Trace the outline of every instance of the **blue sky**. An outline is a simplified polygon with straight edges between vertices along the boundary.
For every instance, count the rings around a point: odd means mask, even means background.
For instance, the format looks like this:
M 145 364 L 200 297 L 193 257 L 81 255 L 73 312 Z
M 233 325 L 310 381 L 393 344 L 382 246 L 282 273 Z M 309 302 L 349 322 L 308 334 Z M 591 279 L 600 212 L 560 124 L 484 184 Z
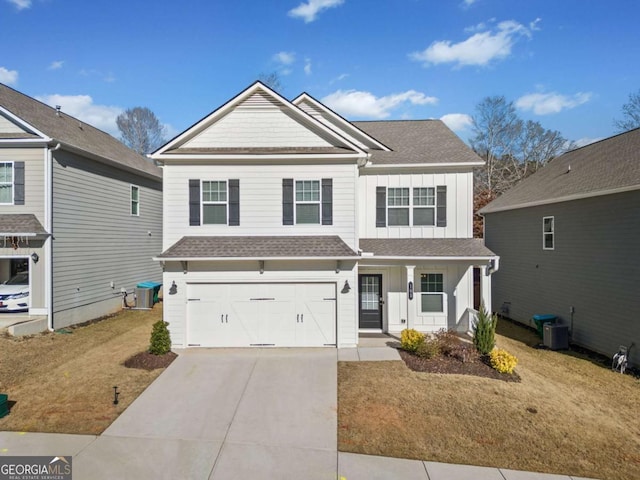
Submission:
M 254 82 L 261 73 L 278 72 L 283 86 L 281 93 L 290 100 L 305 90 L 349 119 L 400 119 L 443 118 L 465 141 L 470 137 L 469 118 L 477 104 L 488 95 L 503 95 L 517 105 L 519 114 L 580 143 L 616 134 L 613 124 L 630 93 L 640 90 L 640 3 L 636 0 L 599 1 L 593 0 L 193 0 L 172 1 L 68 0 L 0 0 L 0 81 L 63 110 L 117 136 L 115 117 L 126 108 L 143 105 L 153 110 L 172 135 L 182 131 Z

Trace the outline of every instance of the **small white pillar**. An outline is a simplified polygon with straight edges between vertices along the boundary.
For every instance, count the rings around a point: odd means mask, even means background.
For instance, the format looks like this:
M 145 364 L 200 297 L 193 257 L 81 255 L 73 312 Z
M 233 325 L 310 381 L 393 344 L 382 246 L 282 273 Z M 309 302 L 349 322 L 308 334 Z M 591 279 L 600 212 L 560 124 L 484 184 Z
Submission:
M 486 265 L 482 266 L 481 283 L 481 298 L 487 312 L 492 314 L 491 293 L 491 280 L 490 267 Z
M 416 292 L 416 288 L 414 276 L 414 272 L 415 266 L 405 266 L 406 270 L 406 282 L 405 289 L 407 305 L 407 321 L 406 328 L 408 329 L 415 328 L 416 312 L 416 305 L 418 300 Z M 409 299 L 409 283 L 413 281 L 413 299 Z

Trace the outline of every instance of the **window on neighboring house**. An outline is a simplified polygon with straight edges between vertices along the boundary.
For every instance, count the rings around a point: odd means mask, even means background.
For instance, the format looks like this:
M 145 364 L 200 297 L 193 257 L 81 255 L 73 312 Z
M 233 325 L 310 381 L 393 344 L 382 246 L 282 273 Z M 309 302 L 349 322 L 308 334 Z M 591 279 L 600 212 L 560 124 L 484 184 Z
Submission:
M 413 188 L 413 225 L 420 226 L 431 226 L 435 225 L 435 211 L 436 203 L 435 188 L 431 187 L 425 188 Z
M 388 188 L 387 192 L 388 214 L 388 226 L 409 226 L 409 207 L 410 201 L 409 192 L 409 188 Z
M 445 304 L 445 298 L 443 280 L 443 273 L 426 273 L 421 275 L 421 313 L 440 313 L 444 312 Z
M 13 204 L 14 197 L 13 192 L 13 162 L 5 162 L 0 164 L 0 204 Z
M 131 208 L 131 215 L 136 216 L 140 215 L 139 214 L 139 187 L 137 186 L 132 185 L 131 188 L 130 192 Z
M 301 180 L 295 182 L 295 202 L 296 224 L 320 224 L 320 211 L 321 207 L 320 188 L 320 180 Z
M 227 181 L 202 181 L 202 212 L 203 224 L 227 224 L 228 199 L 227 194 Z
M 550 217 L 543 217 L 543 250 L 554 250 L 554 217 L 552 216 Z

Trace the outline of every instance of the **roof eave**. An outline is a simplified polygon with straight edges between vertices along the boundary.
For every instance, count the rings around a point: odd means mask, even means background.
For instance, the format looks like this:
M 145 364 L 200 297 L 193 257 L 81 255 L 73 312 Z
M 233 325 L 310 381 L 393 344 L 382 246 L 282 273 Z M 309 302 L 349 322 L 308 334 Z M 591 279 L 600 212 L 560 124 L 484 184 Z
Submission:
M 311 261 L 315 260 L 319 261 L 336 260 L 357 260 L 362 257 L 355 255 L 350 256 L 280 256 L 276 257 L 272 256 L 233 257 L 165 257 L 161 256 L 153 257 L 152 260 L 165 262 L 170 261 L 251 261 L 268 261 L 277 260 L 281 261 L 286 260 L 307 261 Z
M 284 159 L 291 160 L 306 160 L 329 159 L 348 159 L 357 160 L 362 158 L 366 158 L 366 154 L 354 152 L 346 154 L 262 154 L 240 155 L 224 155 L 202 154 L 170 154 L 168 153 L 152 157 L 153 159 L 163 163 L 169 160 L 215 160 L 219 161 L 246 160 L 280 160 Z
M 367 251 L 362 253 L 361 261 L 372 260 L 394 260 L 417 261 L 470 261 L 481 260 L 486 261 L 500 257 L 495 254 L 491 255 L 471 256 L 399 256 L 377 255 L 367 255 Z
M 440 168 L 447 167 L 445 168 L 457 167 L 461 168 L 478 167 L 484 166 L 486 162 L 449 162 L 427 163 L 407 163 L 403 164 L 399 163 L 376 163 L 373 160 L 371 164 L 367 164 L 365 168 L 370 169 L 406 168 Z

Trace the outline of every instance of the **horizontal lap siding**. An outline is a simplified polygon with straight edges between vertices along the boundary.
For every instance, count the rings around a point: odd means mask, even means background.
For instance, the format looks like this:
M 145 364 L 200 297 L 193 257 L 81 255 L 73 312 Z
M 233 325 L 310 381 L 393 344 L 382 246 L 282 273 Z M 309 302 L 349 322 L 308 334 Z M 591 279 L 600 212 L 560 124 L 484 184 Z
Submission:
M 304 166 L 300 165 L 274 166 L 178 166 L 170 165 L 165 167 L 164 202 L 164 222 L 165 235 L 163 248 L 167 249 L 185 235 L 339 235 L 350 247 L 355 248 L 355 201 L 356 169 L 355 165 Z M 333 178 L 333 225 L 301 225 L 283 226 L 282 221 L 282 178 L 317 180 L 324 178 Z M 231 178 L 239 179 L 240 191 L 240 226 L 212 225 L 189 226 L 189 179 L 212 180 L 227 180 Z
M 496 213 L 486 215 L 486 245 L 501 257 L 500 270 L 493 275 L 493 306 L 498 312 L 505 301 L 510 303 L 510 318 L 529 324 L 532 314 L 547 313 L 558 315 L 564 324 L 571 324 L 570 306 L 575 307 L 573 341 L 610 356 L 622 345 L 637 344 L 631 353 L 636 364 L 640 363 L 640 321 L 636 318 L 640 307 L 638 280 L 640 276 L 640 192 L 630 192 L 544 206 Z M 549 251 L 542 250 L 542 220 L 543 216 L 555 216 L 555 250 Z
M 359 206 L 360 210 L 359 227 L 359 237 L 364 238 L 469 238 L 473 237 L 472 226 L 472 195 L 473 181 L 471 172 L 452 172 L 446 173 L 412 174 L 364 174 L 359 177 L 360 193 Z M 410 196 L 413 197 L 413 187 L 435 187 L 445 185 L 447 189 L 447 227 L 423 226 L 406 226 L 400 227 L 396 226 L 376 227 L 376 187 L 403 187 L 410 188 Z
M 0 116 L 0 133 L 23 133 L 26 131 L 14 123 L 1 115 Z
M 54 313 L 59 324 L 61 319 L 73 314 L 67 313 L 72 309 L 102 302 L 108 302 L 120 297 L 120 289 L 125 288 L 131 293 L 137 283 L 148 280 L 161 281 L 162 273 L 159 263 L 152 261 L 152 257 L 160 253 L 162 244 L 162 200 L 161 183 L 152 181 L 85 159 L 58 151 L 54 165 L 53 245 L 54 303 Z M 130 216 L 130 188 L 131 184 L 139 186 L 139 216 Z M 109 285 L 114 281 L 114 289 Z
M 34 214 L 43 226 L 45 226 L 45 182 L 44 161 L 45 149 L 41 147 L 21 148 L 2 148 L 0 142 L 0 162 L 17 161 L 23 161 L 25 164 L 25 201 L 24 205 L 0 205 L 0 213 L 5 214 Z

